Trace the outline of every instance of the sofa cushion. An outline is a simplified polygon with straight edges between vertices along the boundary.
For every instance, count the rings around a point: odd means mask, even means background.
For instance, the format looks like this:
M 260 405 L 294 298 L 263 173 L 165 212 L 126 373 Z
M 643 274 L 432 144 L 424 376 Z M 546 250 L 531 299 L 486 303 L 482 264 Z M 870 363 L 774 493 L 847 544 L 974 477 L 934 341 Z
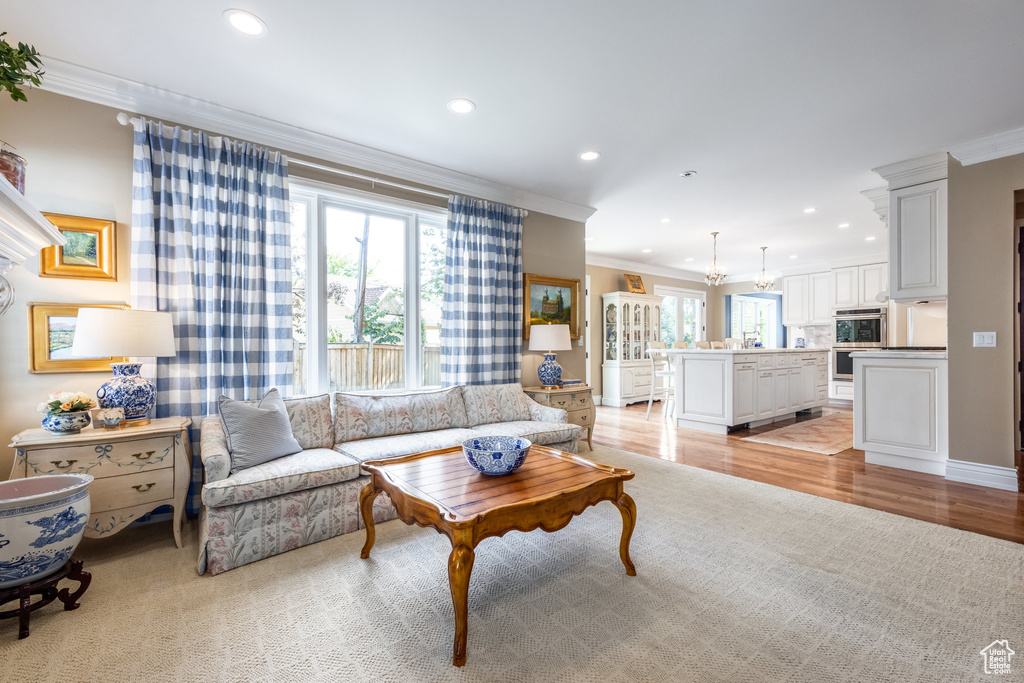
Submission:
M 276 388 L 271 388 L 258 403 L 236 400 L 222 395 L 217 402 L 231 456 L 231 474 L 303 450 L 292 434 L 286 408 Z
M 341 393 L 335 394 L 335 442 L 346 442 L 377 437 L 406 434 L 456 428 L 463 428 L 468 426 L 465 406 L 460 386 L 440 390 L 378 395 L 364 395 Z
M 335 442 L 330 399 L 329 393 L 321 395 L 285 398 L 284 402 L 294 438 L 303 449 L 332 448 Z
M 355 479 L 360 475 L 359 461 L 331 449 L 309 449 L 237 472 L 228 477 L 203 486 L 201 497 L 204 504 L 210 507 L 220 507 L 248 501 L 252 501 Z
M 472 431 L 478 434 L 510 436 L 525 438 L 538 445 L 545 445 L 564 442 L 579 438 L 582 434 L 582 428 L 574 424 L 531 421 L 519 421 L 495 423 L 474 427 Z
M 525 421 L 531 419 L 528 397 L 524 394 L 520 383 L 496 385 L 470 385 L 461 387 L 470 427 L 500 422 Z
M 479 435 L 471 429 L 448 429 L 437 431 L 368 439 L 336 444 L 335 449 L 361 462 L 398 457 L 461 445 L 462 441 Z

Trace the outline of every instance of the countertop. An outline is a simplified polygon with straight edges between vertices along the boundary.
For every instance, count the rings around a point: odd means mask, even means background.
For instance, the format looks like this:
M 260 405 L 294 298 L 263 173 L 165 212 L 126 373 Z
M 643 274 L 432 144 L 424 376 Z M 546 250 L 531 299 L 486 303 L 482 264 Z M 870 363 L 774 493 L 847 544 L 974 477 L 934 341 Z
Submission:
M 937 360 L 943 360 L 947 359 L 947 352 L 943 351 L 925 351 L 903 350 L 894 349 L 890 350 L 879 350 L 858 351 L 850 354 L 850 358 L 855 358 L 878 359 L 882 358 L 889 359 L 914 359 Z
M 666 352 L 677 354 L 688 353 L 711 354 L 729 354 L 734 355 L 757 354 L 796 353 L 810 353 L 829 352 L 828 348 L 806 348 L 802 349 L 792 348 L 781 349 L 765 348 L 754 348 L 752 349 L 649 349 L 648 351 Z

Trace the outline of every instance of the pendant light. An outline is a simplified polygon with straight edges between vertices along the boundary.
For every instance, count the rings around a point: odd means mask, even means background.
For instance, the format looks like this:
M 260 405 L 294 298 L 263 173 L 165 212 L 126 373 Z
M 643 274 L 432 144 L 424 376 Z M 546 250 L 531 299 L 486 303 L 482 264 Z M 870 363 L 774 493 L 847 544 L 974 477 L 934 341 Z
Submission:
M 762 270 L 759 278 L 755 280 L 754 285 L 755 289 L 764 292 L 773 291 L 775 287 L 774 279 L 767 276 L 765 265 L 765 252 L 768 247 L 761 247 L 762 253 Z
M 708 285 L 720 285 L 725 283 L 727 276 L 724 272 L 720 271 L 717 261 L 717 235 L 720 234 L 716 231 L 711 233 L 714 239 L 713 261 L 711 265 L 706 271 L 705 283 Z

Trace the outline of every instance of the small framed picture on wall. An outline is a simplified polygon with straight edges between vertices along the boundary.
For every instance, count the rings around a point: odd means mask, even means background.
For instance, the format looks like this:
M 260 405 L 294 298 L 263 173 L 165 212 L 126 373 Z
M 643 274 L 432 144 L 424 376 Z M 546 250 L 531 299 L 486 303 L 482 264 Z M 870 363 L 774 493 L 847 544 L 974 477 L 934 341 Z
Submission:
M 77 323 L 78 311 L 82 308 L 109 308 L 124 309 L 125 305 L 46 303 L 28 303 L 29 327 L 29 372 L 35 374 L 87 372 L 107 372 L 111 363 L 126 362 L 126 358 L 117 357 L 101 358 L 76 358 L 70 355 Z
M 46 213 L 42 214 L 59 229 L 67 241 L 63 246 L 52 246 L 44 248 L 40 251 L 39 277 L 116 281 L 116 223 L 112 221 Z
M 640 275 L 624 273 L 624 276 L 626 283 L 628 293 L 646 294 L 645 288 Z

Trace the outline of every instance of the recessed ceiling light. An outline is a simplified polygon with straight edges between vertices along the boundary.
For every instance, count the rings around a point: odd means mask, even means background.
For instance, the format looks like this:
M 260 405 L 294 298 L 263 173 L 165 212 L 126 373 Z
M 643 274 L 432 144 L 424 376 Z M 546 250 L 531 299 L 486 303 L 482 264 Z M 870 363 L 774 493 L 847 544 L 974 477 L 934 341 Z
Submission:
M 476 107 L 475 103 L 468 99 L 462 98 L 451 99 L 447 104 L 447 108 L 454 113 L 465 114 L 473 112 Z
M 695 260 L 695 258 L 691 257 L 685 259 L 685 262 L 691 262 Z
M 680 173 L 680 177 L 685 178 L 690 178 L 694 177 L 697 173 L 695 170 L 690 170 Z
M 662 218 L 660 222 L 663 223 L 669 223 L 671 219 L 666 217 L 667 218 Z
M 812 207 L 808 207 L 803 210 L 805 214 L 810 214 L 816 212 L 816 208 Z
M 267 26 L 260 18 L 249 12 L 239 9 L 229 9 L 222 13 L 231 26 L 240 32 L 252 36 L 262 35 L 268 31 Z
M 589 242 L 594 240 L 595 239 L 591 237 L 587 237 L 583 240 L 586 242 Z
M 844 229 L 850 227 L 850 224 L 848 223 L 843 223 L 838 225 L 839 228 Z
M 795 254 L 792 255 L 790 255 L 789 259 L 795 259 L 799 256 Z
M 873 241 L 877 238 L 874 236 L 868 236 L 867 238 L 866 236 L 866 241 Z
M 600 152 L 596 151 L 585 151 L 579 155 L 579 159 L 586 161 L 592 161 L 597 159 L 601 156 Z
M 652 252 L 652 249 L 643 249 L 642 252 L 644 253 L 648 253 Z

